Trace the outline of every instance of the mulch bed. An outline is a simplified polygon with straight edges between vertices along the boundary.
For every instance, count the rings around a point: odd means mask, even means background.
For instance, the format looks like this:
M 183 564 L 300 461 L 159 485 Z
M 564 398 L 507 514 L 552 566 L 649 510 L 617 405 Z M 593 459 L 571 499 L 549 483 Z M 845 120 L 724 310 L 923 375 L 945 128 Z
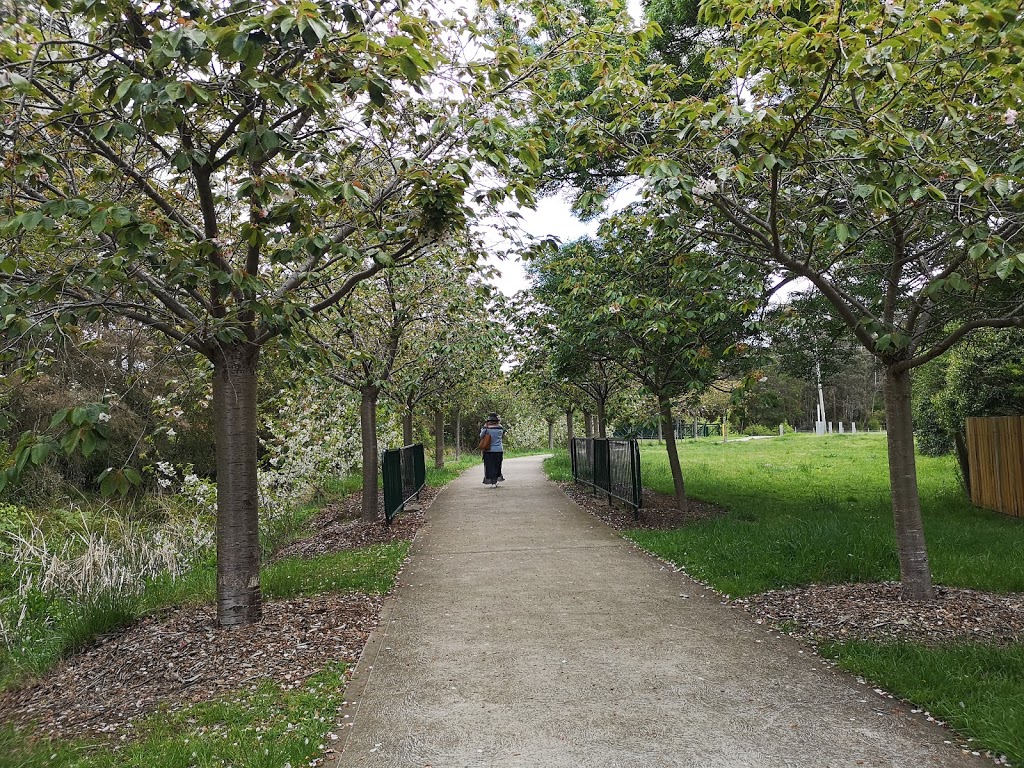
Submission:
M 134 721 L 162 707 L 172 711 L 271 680 L 285 687 L 295 687 L 334 661 L 356 662 L 379 619 L 383 596 L 352 593 L 264 602 L 262 622 L 245 627 L 217 628 L 214 606 L 186 606 L 150 616 L 61 663 L 43 678 L 0 693 L 0 721 L 33 728 L 38 737 L 95 737 L 119 740 L 131 736 Z M 311 523 L 313 534 L 284 548 L 273 557 L 307 557 L 412 538 L 425 521 L 422 511 L 406 510 L 389 525 L 359 521 L 360 494 L 352 494 L 341 503 L 327 506 Z M 425 487 L 419 503 L 425 509 L 439 490 Z
M 187 607 L 144 619 L 122 633 L 66 660 L 41 680 L 0 695 L 0 720 L 20 725 L 32 725 L 36 735 L 53 737 L 84 736 L 117 738 L 131 734 L 133 721 L 163 706 L 173 711 L 195 702 L 208 700 L 268 679 L 288 687 L 295 687 L 333 661 L 355 662 L 378 620 L 383 597 L 354 594 L 331 595 L 266 602 L 261 623 L 237 628 L 217 628 L 214 606 Z
M 433 501 L 440 489 L 426 486 L 420 493 L 420 500 L 409 507 L 418 506 L 422 509 L 407 509 L 399 513 L 388 527 L 379 522 L 367 522 L 359 519 L 361 500 L 359 494 L 352 494 L 339 503 L 327 505 L 309 522 L 309 527 L 313 532 L 310 536 L 292 543 L 276 552 L 272 559 L 291 557 L 313 557 L 330 552 L 340 551 L 412 539 L 425 521 L 423 512 Z M 381 502 L 379 519 L 383 520 L 383 508 Z
M 1024 593 L 995 594 L 975 590 L 937 586 L 935 600 L 924 602 L 902 601 L 898 582 L 865 584 L 815 585 L 797 589 L 772 591 L 734 600 L 757 618 L 816 643 L 831 641 L 864 640 L 879 642 L 909 641 L 929 645 L 945 645 L 964 642 L 1004 645 L 1019 643 L 1024 639 Z
M 686 510 L 677 510 L 674 497 L 644 489 L 638 521 L 634 516 L 633 511 L 617 499 L 609 506 L 604 495 L 596 495 L 588 486 L 569 482 L 563 482 L 558 484 L 567 495 L 591 514 L 597 517 L 616 530 L 641 529 L 674 529 L 693 522 L 717 518 L 727 514 L 725 509 L 711 503 L 695 499 L 687 499 Z

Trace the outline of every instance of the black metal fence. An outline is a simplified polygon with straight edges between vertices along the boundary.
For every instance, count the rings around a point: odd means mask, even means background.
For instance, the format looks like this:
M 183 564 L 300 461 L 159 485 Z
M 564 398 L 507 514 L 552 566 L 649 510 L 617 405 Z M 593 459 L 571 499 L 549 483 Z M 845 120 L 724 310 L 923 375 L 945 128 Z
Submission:
M 642 505 L 642 486 L 639 447 L 636 439 L 573 438 L 570 453 L 574 481 L 589 485 L 597 491 L 602 491 L 608 495 L 609 504 L 613 498 L 621 500 L 633 509 L 634 517 L 639 519 L 639 510 Z
M 695 433 L 697 437 L 722 436 L 722 426 L 720 422 L 697 423 L 677 422 L 674 429 L 676 439 L 684 439 L 693 438 Z M 626 435 L 640 439 L 649 440 L 663 439 L 657 427 L 648 426 L 624 430 L 616 430 L 617 434 Z
M 381 464 L 383 479 L 383 486 L 385 521 L 388 525 L 410 500 L 418 497 L 426 478 L 424 448 L 422 444 L 414 444 L 399 448 L 382 451 Z

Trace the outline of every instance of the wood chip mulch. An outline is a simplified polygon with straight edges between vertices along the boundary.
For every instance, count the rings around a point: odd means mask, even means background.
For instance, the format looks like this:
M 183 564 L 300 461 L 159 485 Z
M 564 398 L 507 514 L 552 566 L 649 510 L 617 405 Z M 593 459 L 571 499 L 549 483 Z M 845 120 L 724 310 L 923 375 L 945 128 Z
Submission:
M 1007 645 L 1024 641 L 1024 593 L 996 594 L 967 589 L 937 586 L 935 600 L 924 602 L 902 601 L 898 582 L 865 584 L 815 585 L 797 589 L 771 591 L 734 601 L 757 618 L 816 643 L 832 641 L 861 640 L 884 642 L 908 641 L 928 645 L 938 645 L 971 642 L 993 645 Z
M 16 690 L 0 693 L 0 720 L 33 727 L 36 735 L 55 737 L 118 737 L 132 733 L 132 721 L 161 707 L 174 710 L 194 702 L 205 701 L 268 679 L 292 688 L 334 661 L 356 662 L 371 630 L 376 626 L 383 597 L 349 593 L 268 602 L 263 605 L 263 620 L 258 624 L 234 628 L 217 628 L 214 606 L 186 607 L 161 616 L 150 616 L 120 634 L 66 660 L 43 679 Z
M 27 682 L 20 687 L 0 692 L 0 722 L 32 727 L 35 737 L 90 737 L 115 740 L 131 738 L 134 721 L 160 708 L 176 710 L 193 703 L 208 700 L 269 680 L 293 688 L 334 661 L 356 662 L 378 620 L 384 596 L 349 593 L 264 602 L 261 623 L 237 628 L 217 628 L 214 605 L 188 606 L 149 616 L 120 633 L 103 638 L 94 646 L 62 662 L 42 679 Z M 313 534 L 286 547 L 273 557 L 305 557 L 412 538 L 425 520 L 421 510 L 407 510 L 399 514 L 390 526 L 358 520 L 360 498 L 357 493 L 319 513 L 311 524 Z M 439 489 L 425 488 L 418 505 L 426 509 Z
M 276 552 L 273 559 L 288 557 L 313 557 L 327 553 L 412 539 L 426 520 L 422 510 L 427 508 L 439 492 L 440 488 L 426 487 L 421 490 L 419 500 L 412 503 L 394 518 L 390 526 L 386 526 L 381 522 L 369 522 L 359 519 L 361 499 L 358 494 L 349 495 L 342 502 L 328 505 L 310 521 L 309 527 L 313 532 L 310 536 L 292 543 Z M 379 519 L 383 521 L 383 509 L 381 505 Z
M 908 641 L 930 645 L 965 643 L 1000 645 L 1024 642 L 1024 593 L 999 594 L 967 589 L 935 586 L 936 600 L 929 602 L 901 601 L 899 583 L 814 585 L 788 590 L 777 590 L 729 601 L 749 611 L 758 623 L 765 623 L 813 643 L 859 639 L 876 642 Z M 639 523 L 634 519 L 632 511 L 618 504 L 609 507 L 603 497 L 595 496 L 587 486 L 571 483 L 559 483 L 563 491 L 586 510 L 617 530 L 644 528 L 669 529 L 725 515 L 727 511 L 712 504 L 690 498 L 686 513 L 675 510 L 673 498 L 644 490 L 644 506 Z
M 716 505 L 696 499 L 687 499 L 686 510 L 677 510 L 674 497 L 644 489 L 638 521 L 632 510 L 616 499 L 610 506 L 603 495 L 597 495 L 587 486 L 576 483 L 564 482 L 558 484 L 569 497 L 586 510 L 616 530 L 641 529 L 672 529 L 694 522 L 725 516 L 726 510 Z

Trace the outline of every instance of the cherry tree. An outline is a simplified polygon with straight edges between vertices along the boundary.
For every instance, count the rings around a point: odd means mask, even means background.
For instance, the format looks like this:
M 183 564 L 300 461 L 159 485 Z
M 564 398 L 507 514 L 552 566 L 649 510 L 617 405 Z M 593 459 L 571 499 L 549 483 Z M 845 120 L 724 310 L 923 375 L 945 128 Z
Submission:
M 223 625 L 251 623 L 260 617 L 256 392 L 259 355 L 268 342 L 342 302 L 359 283 L 384 271 L 403 268 L 466 226 L 471 217 L 511 195 L 530 202 L 529 173 L 509 173 L 531 155 L 531 137 L 512 128 L 530 71 L 517 73 L 522 62 L 518 49 L 482 32 L 475 17 L 415 3 L 263 3 L 252 0 L 126 2 L 50 0 L 37 6 L 20 6 L 0 40 L 0 130 L 3 136 L 0 220 L 4 340 L 23 339 L 49 327 L 82 327 L 113 314 L 153 330 L 212 362 L 217 463 L 218 621 Z M 9 470 L 18 470 L 33 447 L 28 441 L 11 456 Z M 474 173 L 492 168 L 487 184 L 474 186 Z

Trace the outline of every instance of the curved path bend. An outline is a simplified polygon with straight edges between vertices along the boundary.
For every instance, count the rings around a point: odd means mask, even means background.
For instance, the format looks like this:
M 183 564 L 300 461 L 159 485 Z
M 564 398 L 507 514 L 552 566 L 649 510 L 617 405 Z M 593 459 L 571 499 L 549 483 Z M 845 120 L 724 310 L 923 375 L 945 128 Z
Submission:
M 898 703 L 821 664 L 800 642 L 757 626 L 746 613 L 723 605 L 719 597 L 641 552 L 567 498 L 542 472 L 540 457 L 505 461 L 506 482 L 493 491 L 483 485 L 478 467 L 464 474 L 439 493 L 413 546 L 410 559 L 355 672 L 342 715 L 341 751 L 332 768 L 594 767 L 599 768 L 819 768 L 873 766 L 900 768 L 979 768 L 993 765 L 944 742 L 950 735 Z

